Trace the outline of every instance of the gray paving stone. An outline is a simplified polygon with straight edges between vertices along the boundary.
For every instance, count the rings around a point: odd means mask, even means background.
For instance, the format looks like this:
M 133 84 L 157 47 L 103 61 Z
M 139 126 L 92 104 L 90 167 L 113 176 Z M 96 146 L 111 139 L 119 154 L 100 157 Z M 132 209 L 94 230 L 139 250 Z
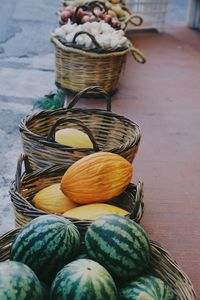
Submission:
M 10 68 L 1 68 L 0 71 L 1 83 L 1 87 L 0 94 L 7 96 L 14 96 L 19 98 L 21 97 L 36 98 L 43 95 L 51 90 L 54 86 L 54 77 L 56 75 L 52 72 L 46 72 L 35 70 L 16 69 Z

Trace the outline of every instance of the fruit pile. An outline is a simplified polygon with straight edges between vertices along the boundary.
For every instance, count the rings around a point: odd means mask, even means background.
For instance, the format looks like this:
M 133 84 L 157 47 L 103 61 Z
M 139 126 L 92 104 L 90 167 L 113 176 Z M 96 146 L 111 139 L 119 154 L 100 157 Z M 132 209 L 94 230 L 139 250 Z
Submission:
M 93 49 L 96 48 L 107 50 L 127 49 L 129 47 L 130 43 L 124 35 L 124 31 L 120 30 L 116 31 L 108 24 L 102 21 L 100 22 L 94 22 L 92 23 L 88 22 L 81 25 L 73 24 L 69 22 L 62 26 L 55 29 L 55 36 L 64 44 L 75 44 L 81 46 L 81 48 Z
M 74 8 L 81 6 L 88 5 L 91 7 L 95 7 L 95 3 L 97 8 L 99 6 L 104 8 L 104 11 L 106 11 L 108 15 L 112 17 L 121 22 L 122 22 L 129 17 L 131 13 L 127 6 L 125 2 L 121 0 L 101 0 L 97 1 L 83 0 L 67 0 L 63 2 L 66 10 L 67 7 Z
M 82 241 L 79 232 L 76 226 L 68 220 L 62 217 L 51 215 L 38 217 L 26 225 L 18 234 L 12 244 L 10 254 L 10 260 L 0 263 L 0 299 L 64 300 L 68 299 L 73 300 L 128 300 L 132 299 L 137 300 L 145 299 L 154 300 L 173 300 L 177 299 L 170 287 L 160 279 L 151 275 L 147 275 L 147 270 L 151 256 L 151 244 L 147 234 L 141 226 L 126 217 L 112 214 L 97 219 L 89 226 Z M 84 247 L 80 247 L 83 242 Z
M 65 172 L 60 183 L 53 184 L 43 189 L 36 193 L 32 200 L 32 203 L 35 207 L 48 213 L 61 214 L 69 218 L 83 220 L 94 220 L 98 217 L 107 214 L 113 213 L 123 215 L 129 215 L 129 212 L 116 206 L 106 203 L 104 203 L 122 194 L 130 183 L 133 172 L 133 167 L 128 161 L 119 155 L 107 152 L 98 152 L 85 157 L 72 164 Z M 87 138 L 87 135 L 83 137 Z
M 112 14 L 111 16 L 108 10 L 108 13 L 98 6 L 94 7 L 94 9 L 90 9 L 89 6 L 77 7 L 68 6 L 64 8 L 64 10 L 59 13 L 59 21 L 60 25 L 63 25 L 69 22 L 80 24 L 83 24 L 87 22 L 98 22 L 103 21 L 109 24 L 114 28 L 116 29 L 120 29 L 121 28 L 121 24 Z
M 126 135 L 133 135 L 133 128 L 128 128 L 129 120 L 115 114 L 113 119 L 107 117 L 112 114 L 109 100 L 107 111 L 94 115 L 94 132 L 103 132 L 99 139 L 101 145 L 96 145 L 92 132 L 77 119 L 64 119 L 81 127 L 85 132 L 72 128 L 61 129 L 55 132 L 55 139 L 45 140 L 35 152 L 41 153 L 40 162 L 45 158 L 51 160 L 46 145 L 51 143 L 59 149 L 72 147 L 75 152 L 87 152 L 76 157 L 77 161 L 69 166 L 61 178 L 59 166 L 53 166 L 41 172 L 58 171 L 55 183 L 50 176 L 47 186 L 34 194 L 34 188 L 46 183 L 42 175 L 34 186 L 32 179 L 37 172 L 23 176 L 31 178 L 24 190 L 31 191 L 27 200 L 28 213 L 23 215 L 20 210 L 26 206 L 19 201 L 15 207 L 16 221 L 23 222 L 23 218 L 34 219 L 23 227 L 12 242 L 8 260 L 0 263 L 0 300 L 146 300 L 178 300 L 172 287 L 179 292 L 180 286 L 184 289 L 185 277 L 181 284 L 172 278 L 175 269 L 181 279 L 181 272 L 167 256 L 166 264 L 162 263 L 163 251 L 160 256 L 154 253 L 153 245 L 144 229 L 130 218 L 129 205 L 125 206 L 127 210 L 122 209 L 124 202 L 122 195 L 130 184 L 133 174 L 133 166 L 129 161 L 117 154 L 100 151 L 104 140 L 104 135 L 109 136 L 106 140 L 106 149 L 110 149 L 111 123 L 116 132 L 112 150 L 132 160 L 137 150 L 132 151 L 133 143 L 126 143 Z M 65 8 L 59 13 L 59 26 L 51 36 L 56 48 L 56 82 L 59 87 L 74 93 L 93 85 L 90 92 L 97 88 L 97 92 L 102 94 L 102 89 L 111 94 L 116 90 L 117 81 L 128 52 L 132 53 L 136 60 L 141 63 L 145 62 L 143 55 L 125 36 L 124 30 L 127 24 L 127 17 L 132 17 L 123 0 L 66 0 Z M 15 194 L 20 194 L 21 173 L 15 180 Z M 38 121 L 35 127 L 48 128 L 48 118 L 44 111 L 45 125 Z M 93 118 L 91 111 L 81 110 L 82 119 Z M 63 160 L 75 159 L 62 150 Z M 35 218 L 36 213 L 30 203 L 37 208 L 42 216 Z M 32 155 L 31 160 L 35 153 L 24 146 L 25 151 Z M 74 112 L 71 102 L 66 111 Z M 125 123 L 125 130 L 122 131 L 118 123 Z M 10 245 L 3 242 L 3 248 L 7 251 Z M 64 106 L 65 97 L 64 92 L 60 103 Z M 155 273 L 164 278 L 166 282 L 154 276 Z M 100 121 L 99 114 L 104 125 L 98 129 Z M 35 139 L 31 143 L 36 143 L 38 135 L 34 133 Z M 91 151 L 95 153 L 79 158 Z M 119 136 L 120 150 L 116 145 Z M 141 18 L 136 16 L 140 25 Z M 30 139 L 24 134 L 23 139 Z M 59 161 L 55 154 L 55 162 Z M 116 204 L 116 196 L 120 203 Z M 78 100 L 79 94 L 74 100 Z M 140 141 L 140 133 L 137 142 Z
M 143 21 L 141 17 L 134 14 L 129 10 L 125 2 L 120 0 L 99 0 L 101 1 L 79 0 L 72 1 L 64 1 L 64 8 L 58 12 L 59 18 L 59 24 L 63 25 L 70 21 L 70 22 L 74 23 L 81 24 L 88 22 L 94 22 L 94 21 L 98 22 L 103 21 L 107 23 L 117 30 L 121 29 L 125 29 L 129 20 L 133 25 L 137 26 L 141 25 Z

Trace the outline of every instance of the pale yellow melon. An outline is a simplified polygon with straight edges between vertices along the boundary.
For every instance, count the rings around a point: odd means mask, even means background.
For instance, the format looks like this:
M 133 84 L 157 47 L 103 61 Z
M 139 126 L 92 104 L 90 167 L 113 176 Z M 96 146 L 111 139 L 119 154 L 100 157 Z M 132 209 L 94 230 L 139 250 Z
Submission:
M 107 214 L 117 214 L 122 215 L 124 216 L 129 214 L 129 212 L 118 207 L 112 205 L 101 203 L 92 203 L 94 204 L 89 204 L 80 206 L 69 210 L 64 213 L 63 216 L 76 219 L 83 220 L 96 220 L 97 218 Z
M 68 210 L 69 210 L 78 206 L 78 204 L 72 201 L 66 196 L 63 194 L 60 188 L 60 183 L 57 183 L 43 189 L 37 193 L 36 194 L 33 199 L 32 202 L 35 207 L 49 213 L 55 213 L 62 214 Z
M 77 129 L 71 128 L 65 128 L 57 131 L 56 130 L 55 136 L 55 140 L 57 143 L 72 147 L 85 148 L 93 148 L 93 145 L 88 135 L 85 133 Z

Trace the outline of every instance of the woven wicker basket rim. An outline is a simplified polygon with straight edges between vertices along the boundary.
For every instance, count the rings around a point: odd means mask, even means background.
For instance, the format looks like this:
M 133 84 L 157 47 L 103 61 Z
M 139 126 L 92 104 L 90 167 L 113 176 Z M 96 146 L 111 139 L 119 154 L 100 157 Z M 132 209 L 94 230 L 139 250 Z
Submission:
M 132 121 L 125 117 L 109 111 L 101 109 L 96 109 L 74 108 L 70 109 L 62 108 L 60 109 L 55 110 L 41 111 L 41 112 L 26 116 L 21 122 L 19 126 L 20 132 L 24 132 L 22 133 L 33 140 L 38 141 L 39 141 L 40 144 L 47 145 L 53 148 L 57 148 L 63 150 L 67 150 L 72 149 L 77 150 L 81 152 L 85 152 L 86 148 L 74 148 L 56 143 L 57 142 L 48 141 L 46 137 L 38 135 L 32 132 L 28 129 L 27 124 L 29 122 L 35 118 L 39 118 L 44 116 L 46 115 L 50 116 L 55 114 L 60 115 L 64 113 L 71 112 L 78 112 L 89 114 L 105 115 L 111 117 L 117 118 L 119 120 L 123 123 L 126 123 L 137 128 L 137 134 L 135 138 L 132 142 L 127 145 L 126 149 L 128 149 L 139 142 L 141 137 L 140 129 L 138 124 Z M 119 148 L 120 147 L 117 147 L 109 149 L 110 152 L 114 151 L 116 152 Z
M 171 282 L 171 287 L 178 296 L 178 300 L 193 300 L 197 299 L 192 283 L 188 276 L 186 274 L 180 267 L 168 251 L 168 250 L 164 249 L 159 243 L 152 240 L 150 240 L 151 248 L 152 251 L 150 264 L 148 269 L 149 269 L 148 273 L 153 274 L 155 276 L 159 277 L 163 280 L 170 285 Z M 9 231 L 5 233 L 0 236 L 0 261 L 4 261 L 10 257 L 10 250 L 12 242 L 17 234 L 18 234 L 23 227 L 19 227 Z M 181 297 L 177 294 L 180 293 L 181 288 Z M 175 284 L 178 283 L 178 286 Z
M 70 89 L 65 87 L 61 87 L 63 86 L 59 83 L 55 81 L 55 84 L 58 89 L 62 89 L 63 91 L 69 95 L 74 96 L 77 94 L 77 90 Z M 117 89 L 116 87 L 115 89 L 108 92 L 107 92 L 109 96 L 113 96 L 115 93 Z M 95 96 L 96 100 L 97 99 L 102 97 L 97 94 L 99 93 L 95 93 L 92 95 L 91 93 L 89 97 L 90 99 L 93 96 Z
M 33 171 L 30 166 L 30 163 L 27 155 L 20 155 L 18 160 L 16 172 L 15 176 L 15 180 L 11 182 L 9 191 L 14 208 L 15 211 L 19 213 L 23 216 L 30 217 L 36 217 L 40 215 L 48 214 L 48 213 L 33 206 L 30 201 L 31 199 L 30 197 L 26 199 L 21 193 L 21 189 L 24 190 L 24 182 L 25 186 L 28 181 L 28 186 L 32 186 L 33 191 L 32 196 L 35 192 L 35 187 L 38 186 L 38 180 L 43 179 L 41 180 L 47 179 L 47 183 L 49 179 L 51 179 L 50 184 L 53 184 L 52 180 L 55 176 L 60 179 L 66 171 L 72 164 L 68 162 L 68 165 L 62 166 L 56 165 L 44 168 L 37 169 Z M 126 214 L 138 222 L 139 222 L 143 215 L 143 210 L 144 206 L 143 199 L 143 182 L 139 181 L 138 180 L 137 184 L 131 183 L 127 186 L 126 190 L 120 195 L 107 202 L 114 205 L 120 206 L 119 199 L 117 198 L 123 197 L 129 203 L 130 207 L 127 208 L 128 214 Z M 82 226 L 86 226 L 87 224 L 91 223 L 91 220 L 78 220 Z M 74 222 L 76 220 L 72 218 L 67 218 Z M 26 170 L 22 171 L 23 164 L 25 169 Z
M 100 60 L 100 58 L 105 58 L 117 56 L 121 56 L 125 55 L 130 52 L 133 47 L 130 41 L 129 42 L 129 46 L 127 49 L 119 51 L 115 51 L 107 53 L 99 53 L 91 52 L 75 48 L 71 47 L 68 47 L 64 45 L 58 40 L 54 34 L 51 34 L 50 41 L 52 42 L 59 48 L 66 52 L 70 52 L 79 54 L 83 56 L 96 58 L 97 56 Z
M 62 45 L 68 47 L 66 48 L 71 48 L 80 50 L 91 53 L 102 54 L 106 54 L 125 51 L 129 48 L 123 48 L 111 49 L 113 48 L 106 50 L 102 48 L 98 49 L 99 48 L 93 48 L 91 49 L 85 48 L 77 44 L 72 43 L 68 43 L 63 40 L 64 39 L 57 36 L 54 37 L 62 44 Z
M 18 203 L 18 206 L 17 211 L 19 211 L 19 206 L 21 210 L 20 213 L 21 213 L 25 216 L 30 217 L 36 217 L 40 215 L 43 215 L 50 214 L 46 212 L 35 207 L 25 198 L 16 190 L 16 186 L 15 181 L 11 181 L 10 188 L 9 192 L 11 196 L 15 196 L 15 194 L 22 203 L 23 201 L 23 205 Z M 91 220 L 84 219 L 78 220 L 80 219 L 70 218 L 70 220 L 77 223 L 77 224 L 81 224 L 84 226 L 88 226 L 91 222 Z M 134 189 L 134 188 L 143 190 L 142 189 L 143 185 L 143 183 L 139 181 L 137 184 L 130 183 L 127 188 L 128 189 Z M 22 182 L 24 177 L 26 177 L 26 179 L 33 177 L 33 176 L 38 174 L 41 170 L 40 171 L 39 169 L 34 171 L 27 175 L 23 174 L 22 177 Z M 140 204 L 143 209 L 144 205 L 144 204 L 142 200 L 143 196 L 141 193 Z M 52 166 L 45 169 L 47 170 L 50 168 L 52 171 Z M 130 217 L 130 213 L 126 215 Z M 58 214 L 56 215 L 60 215 L 62 214 Z M 140 219 L 142 216 L 141 214 Z

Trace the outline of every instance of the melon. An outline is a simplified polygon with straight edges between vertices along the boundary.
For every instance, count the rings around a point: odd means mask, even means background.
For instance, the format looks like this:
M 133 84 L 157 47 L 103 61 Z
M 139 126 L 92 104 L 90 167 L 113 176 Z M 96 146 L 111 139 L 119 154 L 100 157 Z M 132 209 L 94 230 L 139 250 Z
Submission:
M 72 147 L 79 148 L 93 148 L 93 145 L 88 135 L 85 133 L 77 129 L 71 128 L 65 128 L 57 131 L 56 130 L 55 136 L 55 140 L 57 143 Z
M 95 220 L 100 217 L 107 214 L 112 214 L 127 215 L 130 213 L 129 212 L 123 209 L 116 207 L 117 206 L 101 203 L 92 203 L 94 204 L 83 205 L 69 210 L 63 214 L 63 216 L 75 219 L 84 220 Z
M 24 226 L 17 236 L 12 245 L 11 250 L 11 260 L 21 262 L 29 266 L 36 274 L 40 280 L 46 283 L 50 283 L 58 271 L 66 264 L 72 260 L 78 253 L 80 246 L 80 235 L 78 229 L 73 223 L 61 216 L 49 215 L 44 215 L 33 220 Z
M 29 300 L 27 299 L 35 300 L 43 300 L 43 292 L 42 287 L 39 280 L 35 274 L 28 266 L 24 264 L 19 262 L 9 261 L 5 261 L 0 263 L 0 300 Z
M 86 204 L 98 202 L 105 202 L 113 198 L 118 196 L 123 193 L 130 182 L 132 177 L 133 168 L 131 164 L 124 158 L 117 154 L 106 152 L 97 152 L 84 157 L 77 161 L 69 167 L 63 176 L 61 182 L 61 188 L 64 194 L 68 197 L 75 202 L 82 204 Z
M 42 287 L 43 295 L 43 299 L 45 300 L 49 300 L 50 298 L 50 287 L 46 284 L 44 282 L 40 282 Z
M 121 288 L 119 289 L 118 298 L 120 300 L 128 300 L 132 299 L 137 300 L 178 300 L 177 298 L 169 286 L 160 279 L 154 276 L 150 275 L 145 275 L 147 276 L 142 276 L 134 278 L 135 279 L 126 284 Z
M 67 299 L 80 300 L 117 300 L 117 290 L 113 279 L 106 269 L 96 262 L 88 259 L 79 259 L 70 263 L 63 268 L 56 276 L 52 284 L 51 291 L 51 300 L 63 300 Z
M 107 215 L 99 218 L 91 224 L 86 232 L 85 239 L 86 252 L 89 258 L 98 262 L 107 269 L 114 278 L 121 281 L 130 279 L 142 272 L 148 264 L 150 260 L 151 251 L 150 246 L 150 242 L 146 233 L 140 225 L 127 217 L 112 214 L 114 215 Z
M 68 210 L 69 210 L 78 206 L 78 204 L 70 200 L 67 196 L 63 194 L 60 187 L 60 183 L 56 183 L 41 190 L 37 193 L 35 195 L 32 201 L 33 205 L 37 208 L 49 213 L 55 213 L 62 214 Z

